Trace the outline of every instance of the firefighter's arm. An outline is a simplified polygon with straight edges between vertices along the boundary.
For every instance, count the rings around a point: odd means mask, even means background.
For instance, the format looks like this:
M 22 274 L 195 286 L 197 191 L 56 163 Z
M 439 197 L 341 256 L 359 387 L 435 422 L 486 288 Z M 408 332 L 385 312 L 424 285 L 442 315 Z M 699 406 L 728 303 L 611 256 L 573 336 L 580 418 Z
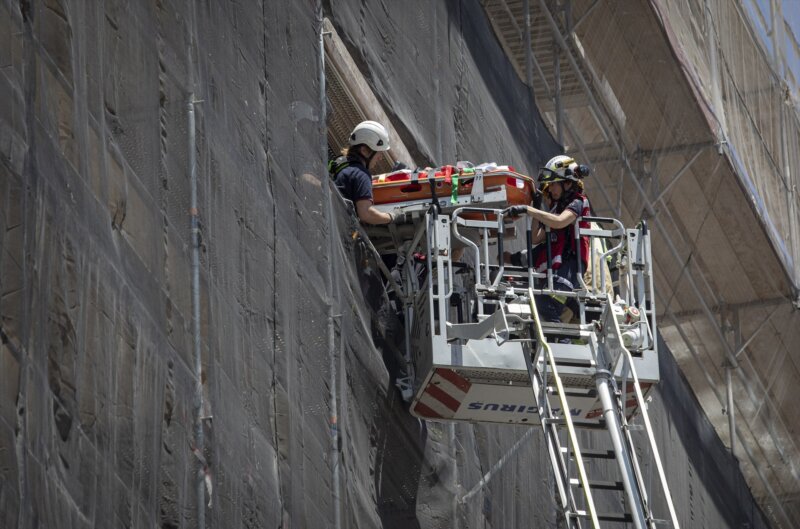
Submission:
M 567 209 L 557 215 L 538 209 L 529 206 L 527 209 L 528 214 L 533 218 L 553 229 L 561 229 L 573 223 L 577 219 L 577 215 L 571 210 Z
M 362 222 L 375 225 L 390 224 L 393 220 L 393 216 L 389 213 L 383 213 L 374 207 L 371 200 L 363 199 L 356 202 L 356 211 L 359 218 Z

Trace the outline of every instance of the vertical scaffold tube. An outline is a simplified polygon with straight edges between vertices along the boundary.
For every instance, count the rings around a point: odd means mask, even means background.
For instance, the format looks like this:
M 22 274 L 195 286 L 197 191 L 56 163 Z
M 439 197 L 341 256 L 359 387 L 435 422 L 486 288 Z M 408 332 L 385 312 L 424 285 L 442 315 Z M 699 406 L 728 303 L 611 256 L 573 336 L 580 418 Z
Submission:
M 329 423 L 330 431 L 330 455 L 332 476 L 331 497 L 333 512 L 333 527 L 337 529 L 341 528 L 340 471 L 340 461 L 339 438 L 341 434 L 339 429 L 338 414 L 338 401 L 337 366 L 338 358 L 336 344 L 335 321 L 336 316 L 334 308 L 335 296 L 333 277 L 333 273 L 335 255 L 334 238 L 332 232 L 328 238 L 329 245 L 328 262 L 326 273 L 328 313 L 327 336 L 329 349 L 330 389 L 329 399 L 330 413 Z M 326 95 L 325 56 L 324 43 L 325 27 L 322 3 L 317 1 L 319 69 L 320 101 L 319 118 L 320 154 L 324 168 L 327 154 Z M 330 182 L 326 181 L 323 186 L 327 220 L 326 224 L 330 230 L 335 230 L 335 226 Z
M 189 92 L 187 108 L 188 114 L 188 136 L 190 187 L 190 211 L 191 221 L 192 255 L 191 263 L 192 269 L 192 319 L 195 392 L 194 398 L 195 440 L 195 447 L 198 458 L 199 470 L 197 476 L 198 528 L 203 529 L 205 525 L 205 496 L 204 492 L 206 467 L 203 462 L 204 446 L 204 436 L 202 420 L 203 401 L 202 378 L 202 358 L 200 316 L 200 305 L 199 256 L 200 240 L 197 195 L 196 146 L 195 103 L 195 92 Z M 189 51 L 191 58 L 191 47 Z

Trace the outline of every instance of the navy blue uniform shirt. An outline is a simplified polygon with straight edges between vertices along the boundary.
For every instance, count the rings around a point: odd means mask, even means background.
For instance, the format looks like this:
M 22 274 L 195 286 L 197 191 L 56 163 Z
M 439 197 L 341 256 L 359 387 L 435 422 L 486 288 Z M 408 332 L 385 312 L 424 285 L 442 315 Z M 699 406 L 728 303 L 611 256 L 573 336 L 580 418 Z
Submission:
M 366 199 L 372 201 L 373 199 L 371 175 L 360 159 L 356 157 L 348 157 L 349 165 L 341 170 L 336 176 L 335 183 L 341 194 L 347 199 L 355 203 L 360 200 Z

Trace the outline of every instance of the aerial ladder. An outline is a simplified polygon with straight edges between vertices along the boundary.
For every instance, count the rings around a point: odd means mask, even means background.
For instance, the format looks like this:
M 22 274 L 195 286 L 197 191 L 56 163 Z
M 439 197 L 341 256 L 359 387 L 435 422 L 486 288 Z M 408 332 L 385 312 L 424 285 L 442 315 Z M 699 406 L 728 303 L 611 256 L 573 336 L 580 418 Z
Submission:
M 646 394 L 659 379 L 650 237 L 645 222 L 629 230 L 617 219 L 594 217 L 575 220 L 574 237 L 590 237 L 592 284 L 585 283 L 578 258 L 580 286 L 569 293 L 555 289 L 548 242 L 546 271 L 538 272 L 533 267 L 532 223 L 530 217 L 519 218 L 513 205 L 529 198 L 518 193 L 533 181 L 507 167 L 491 167 L 463 172 L 459 166 L 457 184 L 443 185 L 441 170 L 397 180 L 392 187 L 406 186 L 406 199 L 375 205 L 405 220 L 388 228 L 372 228 L 369 235 L 379 253 L 396 257 L 395 274 L 383 268 L 404 309 L 406 374 L 397 382 L 414 415 L 427 420 L 507 423 L 541 428 L 553 471 L 557 501 L 569 529 L 610 527 L 624 523 L 637 529 L 680 528 L 647 410 Z M 576 311 L 569 323 L 542 322 L 537 307 L 537 297 L 553 295 L 571 297 Z M 527 266 L 506 265 L 504 254 L 523 223 Z M 601 269 L 612 256 L 623 263 L 617 289 L 615 296 Z M 600 450 L 586 446 L 586 432 L 605 432 L 612 448 Z M 592 479 L 590 469 L 600 470 L 605 463 L 604 476 L 616 470 L 617 480 Z M 580 228 L 580 220 L 592 222 L 591 228 Z

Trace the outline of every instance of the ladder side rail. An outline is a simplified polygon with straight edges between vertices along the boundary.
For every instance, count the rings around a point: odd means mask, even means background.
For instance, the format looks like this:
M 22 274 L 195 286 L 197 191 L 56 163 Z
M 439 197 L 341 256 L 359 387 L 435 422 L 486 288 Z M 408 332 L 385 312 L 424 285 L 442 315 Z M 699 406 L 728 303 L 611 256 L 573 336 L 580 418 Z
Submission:
M 538 372 L 535 367 L 541 357 L 543 348 L 539 345 L 536 352 L 535 361 L 531 360 L 529 352 L 525 347 L 525 358 L 540 421 L 556 483 L 561 510 L 565 513 L 577 513 L 577 509 L 575 499 L 569 483 L 569 475 L 562 454 L 559 441 L 553 423 L 547 420 L 553 416 L 546 393 L 543 389 L 546 385 L 546 376 Z M 570 529 L 580 529 L 581 525 L 578 517 L 566 515 Z
M 677 516 L 658 449 L 643 394 L 630 351 L 624 346 L 621 340 L 621 335 L 616 318 L 610 317 L 611 323 L 609 330 L 614 333 L 618 344 L 618 348 L 632 380 L 637 406 L 642 416 L 643 421 L 647 437 L 659 477 L 659 481 L 666 500 L 672 525 L 672 529 L 680 529 Z
M 537 346 L 536 355 L 532 362 L 526 353 L 526 364 L 534 393 L 534 397 L 537 404 L 537 411 L 547 446 L 562 508 L 565 514 L 578 513 L 577 504 L 570 483 L 569 471 L 563 456 L 556 423 L 550 420 L 554 415 L 547 396 L 548 363 L 543 360 L 544 343 L 543 332 L 537 333 L 535 327 L 533 334 L 539 337 L 535 342 Z M 566 518 L 570 527 L 580 528 L 581 524 L 579 517 L 567 515 Z M 531 317 L 538 322 L 538 310 Z M 541 363 L 542 367 L 541 371 L 535 368 Z
M 622 349 L 625 359 L 629 366 L 638 407 L 642 417 L 649 444 L 652 451 L 654 461 L 656 465 L 660 483 L 665 496 L 673 529 L 680 529 L 678 520 L 667 481 L 660 455 L 657 445 L 644 398 L 636 371 L 633 363 L 633 359 L 629 351 L 623 345 Z
M 623 398 L 617 398 L 617 403 L 619 412 L 619 418 L 627 448 L 631 455 L 630 460 L 636 480 L 645 514 L 648 528 L 655 529 L 655 523 L 651 505 L 639 459 L 636 454 L 634 442 L 631 433 L 631 429 L 626 416 L 626 407 L 627 401 L 624 397 L 628 394 L 623 392 Z M 627 375 L 627 371 L 630 367 L 626 359 L 623 371 Z M 615 385 L 613 377 L 610 382 Z
M 543 349 L 546 356 L 545 362 L 549 365 L 557 390 L 562 412 L 567 429 L 569 442 L 573 452 L 580 482 L 583 488 L 586 501 L 586 508 L 593 527 L 599 529 L 600 525 L 589 483 L 579 444 L 562 381 L 559 376 L 554 356 L 552 350 L 544 337 L 533 293 L 533 289 L 529 289 L 528 294 L 534 328 L 537 340 Z

